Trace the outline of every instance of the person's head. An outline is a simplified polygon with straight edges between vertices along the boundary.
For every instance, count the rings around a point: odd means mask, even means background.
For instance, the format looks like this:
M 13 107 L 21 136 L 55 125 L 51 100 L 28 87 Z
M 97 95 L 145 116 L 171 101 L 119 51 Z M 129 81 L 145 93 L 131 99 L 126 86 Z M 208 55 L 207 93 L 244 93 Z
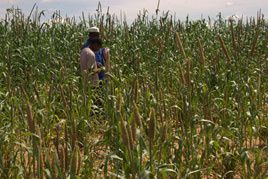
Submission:
M 99 50 L 102 46 L 102 40 L 99 38 L 92 38 L 91 40 L 90 38 L 90 43 L 89 48 L 93 51 L 95 52 Z
M 90 27 L 89 30 L 89 36 L 88 34 L 89 39 L 97 38 L 101 37 L 100 36 L 99 28 L 95 27 Z

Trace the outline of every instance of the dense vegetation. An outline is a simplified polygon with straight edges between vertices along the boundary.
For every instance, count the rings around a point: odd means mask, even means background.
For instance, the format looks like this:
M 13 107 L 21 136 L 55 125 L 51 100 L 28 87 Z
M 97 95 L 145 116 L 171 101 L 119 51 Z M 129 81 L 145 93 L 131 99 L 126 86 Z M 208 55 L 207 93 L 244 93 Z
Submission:
M 118 177 L 197 178 L 207 177 L 220 178 L 242 177 L 265 178 L 268 174 L 268 24 L 260 13 L 256 18 L 233 19 L 225 20 L 219 15 L 216 20 L 179 21 L 167 13 L 150 19 L 145 12 L 141 14 L 130 24 L 111 15 L 100 11 L 94 16 L 87 17 L 83 16 L 78 20 L 71 18 L 61 18 L 59 13 L 55 13 L 49 22 L 40 22 L 44 12 L 35 12 L 26 17 L 19 10 L 9 9 L 0 25 L 0 178 L 73 178 Z M 102 91 L 103 109 L 94 104 L 95 94 L 93 90 L 82 85 L 79 67 L 79 53 L 81 45 L 87 36 L 87 28 L 92 25 L 98 25 L 106 46 L 111 49 L 112 71 L 109 75 L 109 85 Z

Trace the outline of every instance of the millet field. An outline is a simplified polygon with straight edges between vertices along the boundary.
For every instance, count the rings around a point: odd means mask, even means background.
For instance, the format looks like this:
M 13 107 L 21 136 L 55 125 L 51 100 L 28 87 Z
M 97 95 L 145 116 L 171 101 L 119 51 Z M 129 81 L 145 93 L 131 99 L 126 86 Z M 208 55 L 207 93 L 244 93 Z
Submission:
M 238 19 L 223 19 L 220 14 L 212 19 L 191 20 L 188 18 L 181 20 L 168 13 L 160 13 L 151 17 L 145 11 L 138 14 L 136 19 L 131 23 L 118 16 L 99 10 L 91 16 L 84 14 L 79 18 L 69 18 L 61 16 L 60 12 L 55 12 L 47 22 L 41 20 L 45 15 L 44 11 L 33 10 L 30 14 L 24 14 L 18 9 L 11 8 L 6 11 L 6 15 L 0 22 L 0 178 L 151 178 L 268 178 L 268 21 L 260 12 L 254 17 L 245 17 Z M 89 26 L 98 26 L 105 46 L 111 49 L 111 72 L 107 74 L 108 84 L 98 92 L 89 85 L 82 84 L 79 62 L 80 49 L 87 36 Z M 102 105 L 95 105 L 96 94 L 101 96 Z

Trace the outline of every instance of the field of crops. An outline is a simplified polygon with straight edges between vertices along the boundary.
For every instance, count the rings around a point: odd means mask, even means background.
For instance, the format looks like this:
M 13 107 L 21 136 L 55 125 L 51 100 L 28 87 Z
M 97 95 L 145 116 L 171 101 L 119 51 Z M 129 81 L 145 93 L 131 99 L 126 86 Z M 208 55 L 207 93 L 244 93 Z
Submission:
M 33 12 L 28 16 L 15 9 L 9 9 L 0 23 L 0 172 L 0 178 L 154 178 L 264 178 L 268 175 L 268 22 L 260 13 L 254 18 L 245 18 L 237 20 L 225 20 L 219 15 L 214 19 L 190 21 L 188 18 L 181 21 L 166 13 L 150 18 L 145 12 L 138 15 L 133 23 L 129 23 L 108 13 L 99 12 L 93 16 L 82 15 L 80 19 L 69 18 L 61 19 L 59 12 L 54 13 L 49 22 L 42 22 L 43 12 Z M 103 108 L 94 104 L 95 93 L 92 89 L 82 85 L 79 66 L 79 54 L 82 43 L 86 40 L 88 27 L 96 24 L 100 29 L 105 45 L 111 49 L 112 72 L 108 74 L 109 82 L 102 92 Z

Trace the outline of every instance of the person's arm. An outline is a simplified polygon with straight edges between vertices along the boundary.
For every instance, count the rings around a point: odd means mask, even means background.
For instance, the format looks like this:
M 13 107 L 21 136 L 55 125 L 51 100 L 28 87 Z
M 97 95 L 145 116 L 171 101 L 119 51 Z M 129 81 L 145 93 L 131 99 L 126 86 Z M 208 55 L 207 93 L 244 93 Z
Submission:
M 105 48 L 104 54 L 105 62 L 105 67 L 107 73 L 108 71 L 108 74 L 111 70 L 110 57 L 110 49 L 109 48 Z
M 93 51 L 88 48 L 84 48 L 81 52 L 80 59 L 80 65 L 83 82 L 83 84 L 87 84 L 88 80 L 90 81 L 93 86 L 96 86 L 98 82 L 98 74 L 96 73 L 97 69 L 96 61 L 95 59 L 95 55 Z M 93 74 L 90 74 L 91 73 Z

